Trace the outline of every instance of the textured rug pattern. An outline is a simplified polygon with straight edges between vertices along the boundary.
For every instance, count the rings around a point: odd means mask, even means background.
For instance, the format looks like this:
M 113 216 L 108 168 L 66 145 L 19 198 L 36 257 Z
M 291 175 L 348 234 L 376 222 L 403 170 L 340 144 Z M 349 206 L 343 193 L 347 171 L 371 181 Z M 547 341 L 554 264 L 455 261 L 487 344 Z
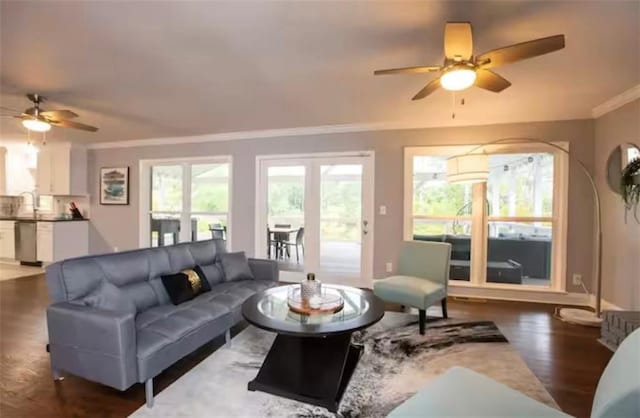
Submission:
M 453 366 L 466 367 L 493 378 L 535 399 L 557 408 L 555 402 L 494 324 L 486 321 L 464 322 L 450 319 L 430 322 L 425 336 L 418 335 L 416 317 L 404 314 L 387 313 L 381 322 L 366 330 L 354 334 L 354 341 L 365 346 L 365 350 L 343 398 L 337 417 L 383 417 L 427 383 Z M 259 392 L 248 392 L 247 383 L 255 377 L 275 335 L 250 326 L 235 337 L 230 348 L 220 349 L 155 397 L 155 406 L 151 409 L 142 407 L 131 416 L 138 417 L 197 417 L 214 416 L 237 417 L 331 417 L 336 416 L 325 409 Z

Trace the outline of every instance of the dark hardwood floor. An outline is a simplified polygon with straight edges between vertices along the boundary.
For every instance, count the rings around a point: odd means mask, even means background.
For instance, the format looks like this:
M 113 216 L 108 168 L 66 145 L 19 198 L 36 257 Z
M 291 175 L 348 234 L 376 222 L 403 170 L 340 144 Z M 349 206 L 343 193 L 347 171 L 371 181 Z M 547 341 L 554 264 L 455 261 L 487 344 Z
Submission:
M 125 417 L 144 403 L 144 387 L 138 384 L 123 392 L 68 375 L 63 381 L 53 382 L 50 376 L 48 355 L 45 350 L 47 339 L 45 309 L 48 303 L 48 295 L 43 275 L 0 282 L 0 417 Z M 474 302 L 449 300 L 449 316 L 454 318 L 483 319 L 494 321 L 565 412 L 580 417 L 589 415 L 597 381 L 611 355 L 609 351 L 597 343 L 598 330 L 566 324 L 553 318 L 553 306 L 514 302 Z M 223 343 L 221 339 L 208 344 L 171 367 L 154 380 L 156 393 L 168 386 L 205 358 Z M 394 310 L 398 307 L 388 306 Z

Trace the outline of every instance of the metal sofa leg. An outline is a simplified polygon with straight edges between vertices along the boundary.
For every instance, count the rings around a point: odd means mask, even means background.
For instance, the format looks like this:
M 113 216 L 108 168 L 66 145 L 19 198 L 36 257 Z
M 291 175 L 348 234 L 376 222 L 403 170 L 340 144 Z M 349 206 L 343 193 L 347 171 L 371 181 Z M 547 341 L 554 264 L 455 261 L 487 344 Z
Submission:
M 225 333 L 225 344 L 227 348 L 231 348 L 231 336 L 230 329 L 228 329 Z
M 54 381 L 60 381 L 64 380 L 64 376 L 62 374 L 60 370 L 52 367 L 51 369 L 52 375 Z
M 443 319 L 444 318 L 446 319 L 448 318 L 447 305 L 447 300 L 445 297 L 441 302 Z
M 421 335 L 424 335 L 425 333 L 426 317 L 426 310 L 422 309 L 420 309 L 419 312 L 419 330 Z
M 148 408 L 152 408 L 154 403 L 153 384 L 153 378 L 149 378 L 149 379 L 145 381 L 145 387 L 146 405 Z

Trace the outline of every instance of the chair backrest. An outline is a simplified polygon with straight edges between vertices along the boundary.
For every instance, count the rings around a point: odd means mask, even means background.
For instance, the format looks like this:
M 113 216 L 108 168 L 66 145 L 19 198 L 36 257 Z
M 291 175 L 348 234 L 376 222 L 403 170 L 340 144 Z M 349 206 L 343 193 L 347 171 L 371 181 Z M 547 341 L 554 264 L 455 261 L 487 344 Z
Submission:
M 625 338 L 616 351 L 606 367 L 598 383 L 592 407 L 591 418 L 614 417 L 640 417 L 640 328 L 635 331 Z
M 291 228 L 291 224 L 275 224 L 274 227 L 277 228 Z
M 404 275 L 424 278 L 444 284 L 447 288 L 449 278 L 449 274 L 451 247 L 450 243 L 418 241 L 403 241 L 401 248 L 399 266 L 399 274 Z
M 300 227 L 296 235 L 296 245 L 303 245 L 304 235 L 304 227 Z

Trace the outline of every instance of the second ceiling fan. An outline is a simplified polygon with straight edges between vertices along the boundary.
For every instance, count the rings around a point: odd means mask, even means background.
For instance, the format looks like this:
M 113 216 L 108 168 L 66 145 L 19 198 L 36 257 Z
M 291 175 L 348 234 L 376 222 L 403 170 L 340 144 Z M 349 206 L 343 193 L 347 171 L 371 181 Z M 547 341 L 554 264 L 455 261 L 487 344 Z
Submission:
M 444 38 L 444 46 L 445 58 L 442 66 L 423 66 L 376 70 L 374 75 L 397 74 L 411 74 L 435 72 L 441 72 L 440 76 L 430 82 L 411 99 L 414 100 L 422 99 L 441 87 L 447 90 L 458 91 L 474 86 L 495 92 L 500 92 L 509 87 L 512 83 L 489 69 L 499 66 L 515 62 L 552 52 L 564 48 L 565 44 L 564 35 L 557 35 L 512 45 L 496 49 L 474 56 L 473 48 L 472 25 L 468 22 L 448 22 L 445 27 Z

